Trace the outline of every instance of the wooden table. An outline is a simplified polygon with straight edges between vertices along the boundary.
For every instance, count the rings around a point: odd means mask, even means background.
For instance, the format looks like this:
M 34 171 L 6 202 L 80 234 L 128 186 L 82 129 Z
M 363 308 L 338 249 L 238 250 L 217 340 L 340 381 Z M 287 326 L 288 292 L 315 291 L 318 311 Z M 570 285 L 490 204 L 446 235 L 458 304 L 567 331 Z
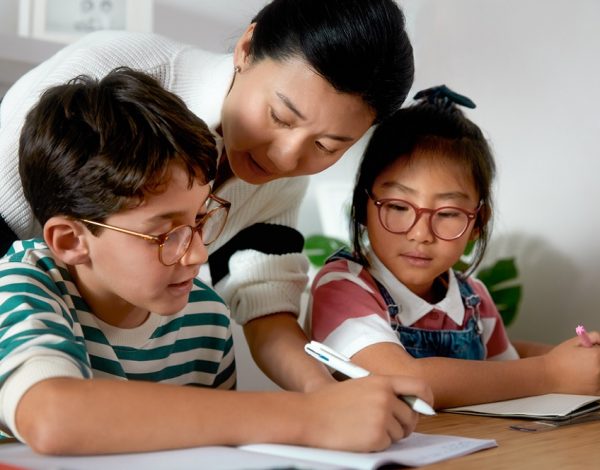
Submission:
M 526 432 L 513 430 L 508 427 L 514 424 L 528 424 L 532 422 L 507 418 L 495 418 L 447 413 L 441 413 L 432 417 L 422 416 L 415 431 L 479 438 L 496 439 L 498 447 L 421 468 L 432 469 L 475 469 L 479 470 L 512 469 L 600 469 L 600 421 L 565 426 L 542 432 Z

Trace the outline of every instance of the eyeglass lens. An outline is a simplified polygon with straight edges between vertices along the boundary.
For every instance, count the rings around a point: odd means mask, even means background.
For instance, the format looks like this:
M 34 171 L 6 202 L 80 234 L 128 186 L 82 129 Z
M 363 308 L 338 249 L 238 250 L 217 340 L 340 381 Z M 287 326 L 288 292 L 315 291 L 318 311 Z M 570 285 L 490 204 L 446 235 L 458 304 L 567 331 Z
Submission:
M 182 258 L 189 248 L 193 234 L 193 229 L 189 226 L 180 226 L 169 232 L 161 248 L 161 260 L 164 264 L 169 265 L 174 264 Z
M 164 264 L 169 265 L 174 264 L 182 258 L 188 250 L 191 244 L 194 230 L 191 226 L 179 226 L 167 234 L 166 238 L 162 246 L 161 255 L 161 259 Z M 221 206 L 208 212 L 205 217 L 196 228 L 201 236 L 204 245 L 208 245 L 214 241 L 221 232 L 227 219 L 228 212 L 225 207 Z
M 451 239 L 459 237 L 465 230 L 469 223 L 469 218 L 467 214 L 457 209 L 449 207 L 445 207 L 431 211 L 430 216 L 430 226 L 435 235 L 442 239 Z M 417 212 L 415 208 L 409 204 L 402 201 L 396 200 L 383 202 L 380 207 L 381 221 L 385 228 L 394 233 L 405 233 L 409 231 L 415 223 L 417 218 Z
M 215 241 L 220 234 L 225 225 L 229 211 L 223 206 L 219 206 L 209 211 L 204 222 L 201 226 L 201 233 L 204 244 L 207 245 Z

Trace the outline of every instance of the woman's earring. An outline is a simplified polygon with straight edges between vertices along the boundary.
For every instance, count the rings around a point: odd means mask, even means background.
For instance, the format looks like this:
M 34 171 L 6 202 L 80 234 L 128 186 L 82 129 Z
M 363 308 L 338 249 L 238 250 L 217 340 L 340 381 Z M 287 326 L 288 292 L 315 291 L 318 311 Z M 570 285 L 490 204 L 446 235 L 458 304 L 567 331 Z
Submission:
M 235 65 L 237 66 L 234 66 L 234 72 L 236 73 L 240 73 L 241 71 L 241 67 L 239 65 Z

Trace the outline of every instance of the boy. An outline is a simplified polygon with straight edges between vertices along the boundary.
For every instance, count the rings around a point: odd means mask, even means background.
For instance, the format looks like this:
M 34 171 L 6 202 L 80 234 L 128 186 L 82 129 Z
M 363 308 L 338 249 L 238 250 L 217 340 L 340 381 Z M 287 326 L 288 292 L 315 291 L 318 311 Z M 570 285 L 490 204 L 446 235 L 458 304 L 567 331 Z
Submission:
M 395 395 L 428 393 L 419 382 L 396 378 L 376 377 L 333 385 L 311 394 L 284 392 L 244 393 L 227 390 L 235 388 L 235 365 L 228 311 L 222 300 L 196 277 L 201 264 L 207 261 L 206 245 L 216 238 L 225 223 L 229 204 L 211 194 L 209 182 L 214 178 L 217 155 L 214 141 L 205 124 L 185 107 L 182 101 L 145 74 L 118 68 L 99 81 L 84 76 L 48 90 L 28 115 L 20 139 L 20 172 L 26 197 L 43 228 L 44 240 L 17 241 L 0 263 L 0 428 L 13 434 L 40 453 L 77 454 L 144 451 L 202 445 L 235 444 L 266 441 L 355 450 L 378 450 L 413 431 L 417 417 Z

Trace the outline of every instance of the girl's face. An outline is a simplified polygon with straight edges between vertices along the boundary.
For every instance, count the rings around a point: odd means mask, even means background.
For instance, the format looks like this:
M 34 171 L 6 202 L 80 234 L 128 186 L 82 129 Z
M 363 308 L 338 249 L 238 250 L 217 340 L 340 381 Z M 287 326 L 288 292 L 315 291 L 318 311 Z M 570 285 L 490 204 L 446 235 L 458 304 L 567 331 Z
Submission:
M 432 289 L 434 280 L 453 266 L 463 253 L 468 241 L 477 236 L 477 231 L 474 227 L 474 220 L 470 221 L 465 233 L 457 239 L 449 241 L 439 239 L 432 232 L 429 225 L 430 213 L 423 213 L 412 228 L 407 233 L 401 234 L 390 233 L 380 223 L 377 205 L 369 198 L 367 204 L 367 230 L 373 251 L 389 270 L 414 293 L 427 300 L 431 300 L 434 296 Z M 479 196 L 470 175 L 461 165 L 438 154 L 422 153 L 413 156 L 409 161 L 400 157 L 374 180 L 372 191 L 375 199 L 401 199 L 421 208 L 435 209 L 446 206 L 458 207 L 469 212 L 475 211 L 479 202 Z
M 252 184 L 261 184 L 279 178 L 315 174 L 331 166 L 368 130 L 375 118 L 374 112 L 362 99 L 354 95 L 338 92 L 323 78 L 312 70 L 304 60 L 293 57 L 280 62 L 267 58 L 252 63 L 246 52 L 247 38 L 251 36 L 251 27 L 236 46 L 235 63 L 241 70 L 236 73 L 232 87 L 224 103 L 221 119 L 221 129 L 231 169 L 236 176 Z
M 197 275 L 201 264 L 207 261 L 207 250 L 198 234 L 194 234 L 189 250 L 178 263 L 167 267 L 159 261 L 157 244 L 138 237 L 103 228 L 97 237 L 87 231 L 86 238 L 89 262 L 72 267 L 82 294 L 96 315 L 104 321 L 115 326 L 128 327 L 136 326 L 145 319 L 149 311 L 163 315 L 171 315 L 181 310 L 187 303 L 193 280 Z M 107 218 L 105 222 L 110 225 L 146 234 L 157 235 L 164 233 L 180 225 L 195 225 L 197 218 L 203 214 L 210 187 L 196 182 L 189 189 L 187 175 L 179 166 L 173 165 L 171 169 L 171 177 L 165 191 L 154 195 L 148 194 L 141 206 L 122 211 Z

